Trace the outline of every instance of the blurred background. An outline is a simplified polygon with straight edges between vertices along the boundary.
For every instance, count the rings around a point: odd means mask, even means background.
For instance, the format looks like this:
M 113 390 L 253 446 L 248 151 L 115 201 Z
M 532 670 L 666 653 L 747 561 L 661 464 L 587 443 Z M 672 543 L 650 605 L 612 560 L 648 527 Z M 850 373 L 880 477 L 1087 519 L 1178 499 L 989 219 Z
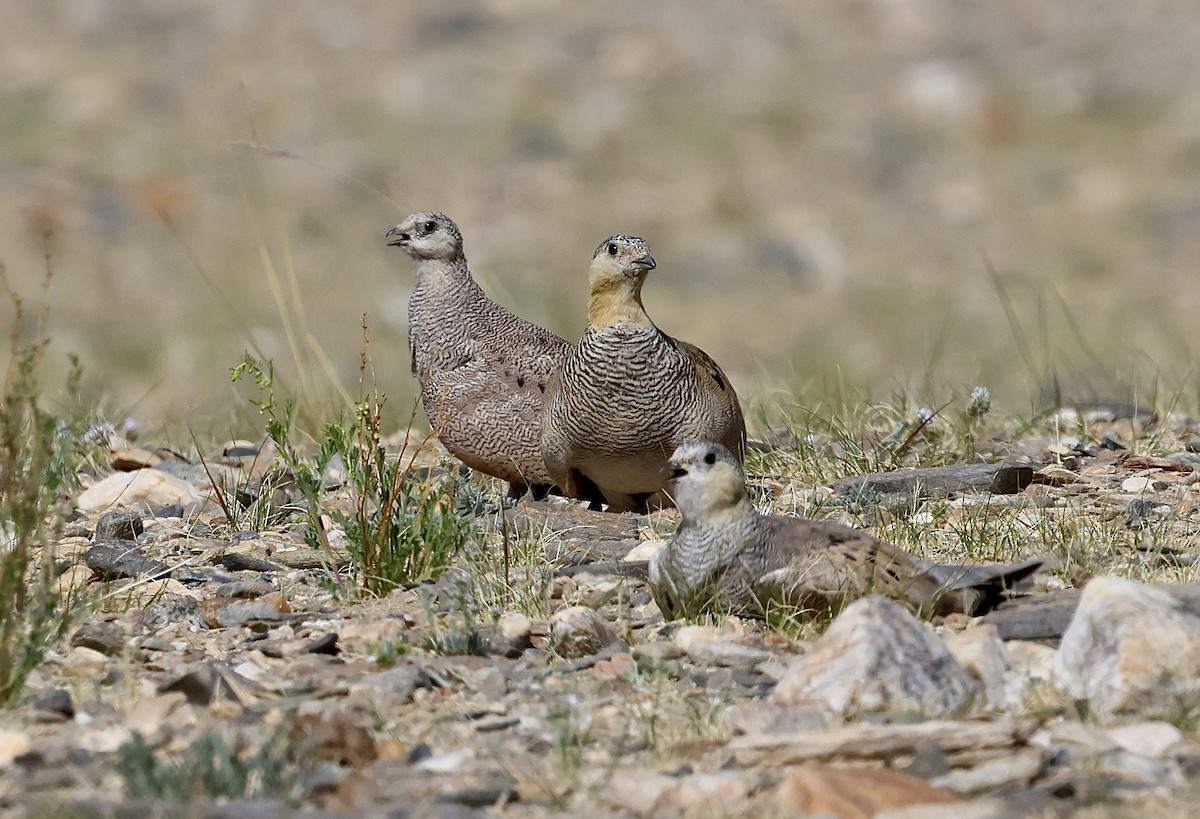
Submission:
M 598 242 L 616 231 L 646 236 L 659 263 L 645 289 L 646 308 L 665 331 L 705 347 L 725 368 L 746 400 L 761 407 L 818 404 L 848 390 L 870 399 L 905 391 L 928 403 L 987 384 L 999 408 L 1026 414 L 1050 402 L 1055 382 L 1070 399 L 1130 399 L 1197 407 L 1194 356 L 1200 323 L 1200 11 L 1193 2 L 893 0 L 561 3 L 544 0 L 247 3 L 242 0 L 7 0 L 0 9 L 0 258 L 14 287 L 35 305 L 49 251 L 51 363 L 78 352 L 88 392 L 112 419 L 220 430 L 244 416 L 245 402 L 227 375 L 246 349 L 272 358 L 287 389 L 336 401 L 335 383 L 356 393 L 364 312 L 378 381 L 401 425 L 415 397 L 405 340 L 410 261 L 383 241 L 384 232 L 412 210 L 442 209 L 461 225 L 475 276 L 496 300 L 574 340 L 583 331 L 587 262 Z

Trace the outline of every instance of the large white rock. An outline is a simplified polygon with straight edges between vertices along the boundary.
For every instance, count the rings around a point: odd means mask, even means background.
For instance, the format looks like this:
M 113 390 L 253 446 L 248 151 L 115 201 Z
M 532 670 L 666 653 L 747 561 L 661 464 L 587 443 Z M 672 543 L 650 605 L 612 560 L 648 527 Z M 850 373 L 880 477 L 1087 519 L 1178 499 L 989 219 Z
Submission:
M 936 717 L 963 713 L 971 707 L 979 687 L 977 680 L 956 659 L 926 624 L 916 619 L 898 603 L 880 596 L 869 596 L 848 606 L 807 653 L 792 661 L 770 698 L 777 703 L 823 707 L 841 716 L 883 711 L 910 711 Z
M 1200 701 L 1200 618 L 1186 611 L 1177 599 L 1162 589 L 1120 578 L 1099 576 L 1086 586 L 1072 621 L 1063 636 L 1053 664 L 1055 680 L 1071 697 L 1087 701 L 1090 712 L 1103 718 L 1126 714 L 1165 715 Z
M 78 508 L 85 512 L 101 512 L 113 508 L 133 508 L 152 511 L 162 507 L 177 504 L 184 506 L 185 514 L 194 512 L 207 500 L 207 496 L 185 482 L 165 472 L 154 469 L 142 469 L 131 472 L 116 472 L 95 483 L 77 497 Z

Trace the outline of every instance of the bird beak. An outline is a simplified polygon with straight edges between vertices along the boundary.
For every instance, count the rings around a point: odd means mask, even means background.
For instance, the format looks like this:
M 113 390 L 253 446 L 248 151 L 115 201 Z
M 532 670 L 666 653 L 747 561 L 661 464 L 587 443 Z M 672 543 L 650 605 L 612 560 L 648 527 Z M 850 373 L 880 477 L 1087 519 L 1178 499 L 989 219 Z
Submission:
M 400 226 L 398 225 L 388 231 L 385 235 L 388 246 L 396 246 L 405 244 L 410 241 L 411 235 L 407 232 L 401 231 Z
M 668 482 L 669 481 L 675 480 L 689 474 L 686 469 L 676 465 L 668 463 L 669 464 L 663 468 L 666 473 Z
M 631 264 L 636 267 L 646 270 L 650 270 L 655 269 L 656 263 L 652 256 L 648 254 L 640 258 L 633 260 Z

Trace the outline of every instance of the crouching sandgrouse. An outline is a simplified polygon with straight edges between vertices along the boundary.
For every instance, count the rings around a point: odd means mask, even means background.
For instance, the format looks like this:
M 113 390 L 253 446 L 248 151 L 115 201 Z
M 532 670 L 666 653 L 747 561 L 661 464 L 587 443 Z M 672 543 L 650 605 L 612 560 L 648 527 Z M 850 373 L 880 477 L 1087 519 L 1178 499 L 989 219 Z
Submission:
M 550 475 L 567 495 L 607 503 L 610 511 L 644 511 L 650 501 L 655 505 L 670 503 L 661 492 L 664 482 L 663 467 L 672 451 L 683 441 L 698 439 L 719 441 L 740 457 L 745 445 L 745 421 L 734 389 L 718 365 L 699 348 L 669 336 L 652 323 L 643 306 L 641 292 L 647 275 L 656 265 L 643 238 L 616 235 L 599 244 L 589 268 L 590 295 L 585 332 L 549 384 L 542 428 L 542 450 Z
M 461 231 L 449 217 L 437 212 L 415 212 L 386 233 L 387 242 L 404 250 L 414 261 L 415 287 L 408 305 L 409 337 L 413 374 L 419 379 L 422 404 L 433 430 L 446 449 L 470 467 L 508 482 L 510 496 L 519 497 L 529 490 L 536 497 L 543 497 L 554 484 L 542 458 L 539 438 L 543 396 L 550 377 L 572 346 L 565 339 L 508 311 L 488 297 L 473 278 L 464 255 Z
M 937 564 L 923 561 L 864 532 L 832 522 L 759 514 L 747 494 L 744 471 L 728 449 L 717 443 L 692 442 L 680 446 L 671 457 L 669 487 L 683 518 L 669 543 L 649 561 L 649 579 L 656 601 L 666 618 L 691 617 L 709 610 L 763 617 L 774 607 L 832 613 L 856 598 L 875 593 L 899 599 L 926 613 L 981 613 L 999 603 L 1013 584 L 1035 572 L 1042 565 L 1038 559 L 1009 564 L 973 566 Z

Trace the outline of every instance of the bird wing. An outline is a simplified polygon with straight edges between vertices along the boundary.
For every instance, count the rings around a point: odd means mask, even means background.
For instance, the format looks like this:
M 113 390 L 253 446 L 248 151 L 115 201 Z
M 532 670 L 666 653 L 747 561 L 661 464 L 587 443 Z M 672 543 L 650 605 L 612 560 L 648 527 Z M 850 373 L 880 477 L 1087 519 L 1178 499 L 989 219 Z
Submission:
M 753 572 L 753 561 L 759 564 L 757 591 L 759 598 L 802 608 L 838 608 L 847 601 L 875 593 L 907 601 L 923 610 L 939 597 L 942 585 L 922 570 L 906 552 L 866 533 L 833 522 L 772 516 L 763 519 L 763 529 L 752 550 L 744 550 L 742 558 Z
M 722 436 L 720 442 L 732 451 L 740 460 L 745 451 L 746 441 L 746 433 L 745 422 L 740 403 L 731 382 L 713 358 L 695 345 L 676 339 L 676 344 L 693 362 L 703 390 L 713 398 L 721 413 L 728 422 L 726 426 L 727 433 Z

